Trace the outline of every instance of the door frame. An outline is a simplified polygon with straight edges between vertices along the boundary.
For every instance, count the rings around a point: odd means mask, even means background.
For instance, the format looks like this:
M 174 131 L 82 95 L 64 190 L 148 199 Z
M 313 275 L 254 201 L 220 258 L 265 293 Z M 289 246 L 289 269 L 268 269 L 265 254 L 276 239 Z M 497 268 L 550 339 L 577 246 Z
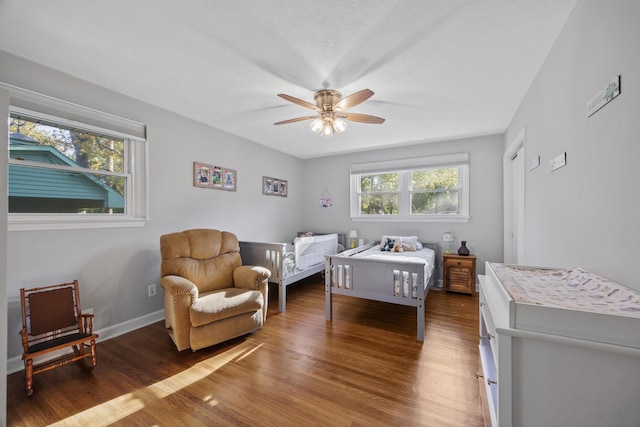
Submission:
M 504 263 L 511 263 L 524 262 L 525 256 L 525 247 L 524 242 L 525 228 L 525 199 L 524 194 L 520 197 L 518 201 L 513 200 L 513 172 L 512 161 L 514 157 L 522 147 L 522 155 L 526 160 L 525 129 L 524 127 L 507 147 L 503 156 L 503 255 Z M 519 240 L 519 250 L 520 260 L 514 259 L 514 245 L 513 230 L 514 222 L 513 213 L 514 203 L 520 203 L 518 211 L 520 214 L 520 221 L 522 233 Z M 522 189 L 526 188 L 525 183 L 525 178 L 526 162 L 523 162 L 523 167 L 521 171 Z

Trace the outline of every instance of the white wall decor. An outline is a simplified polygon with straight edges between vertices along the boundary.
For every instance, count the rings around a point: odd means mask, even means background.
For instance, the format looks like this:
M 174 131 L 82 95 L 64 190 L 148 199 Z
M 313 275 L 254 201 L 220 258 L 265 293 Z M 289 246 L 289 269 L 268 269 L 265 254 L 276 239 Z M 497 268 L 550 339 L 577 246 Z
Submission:
M 621 77 L 622 76 L 618 75 L 606 85 L 606 86 L 587 102 L 586 109 L 587 117 L 589 117 L 620 94 L 621 92 L 621 84 L 620 86 Z
M 320 198 L 320 204 L 322 208 L 329 208 L 332 206 L 333 202 L 331 195 L 328 191 L 327 188 L 325 188 Z

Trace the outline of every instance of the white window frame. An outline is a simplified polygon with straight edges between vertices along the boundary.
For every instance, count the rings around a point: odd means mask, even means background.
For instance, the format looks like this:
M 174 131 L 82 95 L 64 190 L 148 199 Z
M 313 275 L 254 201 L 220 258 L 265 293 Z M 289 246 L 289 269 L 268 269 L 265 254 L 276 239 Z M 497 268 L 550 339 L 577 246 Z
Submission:
M 469 153 L 454 154 L 387 161 L 352 164 L 350 168 L 350 206 L 351 220 L 356 221 L 395 222 L 466 222 L 470 221 L 469 204 Z M 452 214 L 411 214 L 411 171 L 434 168 L 448 168 L 457 167 L 460 171 L 460 213 L 456 215 Z M 365 175 L 390 172 L 399 173 L 399 214 L 360 214 L 360 176 Z
M 138 227 L 144 225 L 148 219 L 149 193 L 148 182 L 148 145 L 145 125 L 134 121 L 68 102 L 0 82 L 0 86 L 10 91 L 10 105 L 8 111 L 3 111 L 7 120 L 12 113 L 97 133 L 126 140 L 125 158 L 128 162 L 125 214 L 42 214 L 8 213 L 8 231 L 19 231 L 71 229 Z M 9 164 L 26 165 L 24 161 L 9 160 Z M 100 174 L 109 174 L 102 171 L 94 171 Z

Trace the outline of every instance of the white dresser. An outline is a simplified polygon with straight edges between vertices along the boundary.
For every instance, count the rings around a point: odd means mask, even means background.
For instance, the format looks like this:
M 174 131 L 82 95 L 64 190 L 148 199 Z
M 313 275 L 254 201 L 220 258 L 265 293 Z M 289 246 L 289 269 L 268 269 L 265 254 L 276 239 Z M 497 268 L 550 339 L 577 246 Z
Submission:
M 480 275 L 480 353 L 483 381 L 486 397 L 483 402 L 488 408 L 492 425 L 503 427 L 631 426 L 640 427 L 640 310 L 640 293 L 598 277 L 590 278 L 588 272 L 560 270 L 486 263 L 485 275 Z

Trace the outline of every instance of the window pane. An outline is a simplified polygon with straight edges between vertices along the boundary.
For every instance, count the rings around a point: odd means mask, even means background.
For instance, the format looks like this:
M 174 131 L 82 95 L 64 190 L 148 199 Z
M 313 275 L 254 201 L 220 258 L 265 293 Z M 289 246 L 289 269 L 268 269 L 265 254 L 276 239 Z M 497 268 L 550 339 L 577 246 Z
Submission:
M 459 172 L 459 168 L 441 168 L 437 169 L 431 169 L 415 171 L 412 171 L 411 178 L 411 185 L 413 190 L 433 190 L 457 188 L 459 187 L 459 180 L 460 176 Z
M 372 214 L 373 215 L 389 215 L 393 214 L 398 215 L 398 194 L 364 194 L 361 196 L 360 213 L 364 215 Z
M 436 192 L 414 193 L 411 196 L 411 214 L 459 214 L 459 191 L 444 191 L 442 192 Z
M 9 213 L 124 213 L 125 203 L 124 195 L 126 182 L 124 177 L 108 176 L 97 174 L 80 173 L 42 168 L 28 167 L 17 165 L 9 165 Z
M 399 186 L 398 173 L 387 173 L 385 174 L 365 175 L 361 176 L 361 193 L 375 192 L 398 191 Z
M 124 163 L 124 140 L 75 129 L 70 129 L 50 123 L 39 122 L 12 114 L 10 118 L 10 158 L 27 160 L 37 162 L 80 167 L 95 170 L 125 172 Z

